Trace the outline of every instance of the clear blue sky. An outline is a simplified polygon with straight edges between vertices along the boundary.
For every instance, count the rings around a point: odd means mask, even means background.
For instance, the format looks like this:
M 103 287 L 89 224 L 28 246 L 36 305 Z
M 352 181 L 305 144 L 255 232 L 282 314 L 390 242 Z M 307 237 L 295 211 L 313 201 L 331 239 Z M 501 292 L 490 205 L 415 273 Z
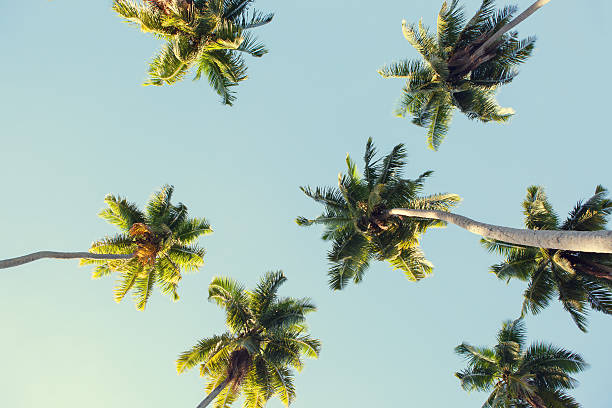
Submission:
M 203 269 L 182 279 L 178 304 L 156 293 L 145 312 L 137 312 L 129 299 L 118 305 L 112 301 L 113 278 L 93 282 L 90 267 L 77 267 L 77 261 L 45 260 L 2 272 L 0 307 L 0 405 L 9 408 L 193 407 L 202 399 L 204 382 L 195 371 L 177 376 L 174 358 L 199 339 L 224 330 L 222 311 L 206 301 L 206 287 L 213 275 L 229 275 L 252 286 L 266 270 L 283 269 L 290 279 L 283 289 L 286 295 L 312 297 L 320 310 L 310 318 L 312 334 L 324 342 L 320 360 L 308 362 L 297 380 L 298 397 L 293 407 L 445 407 L 464 408 L 480 406 L 486 395 L 462 391 L 453 373 L 465 365 L 452 351 L 461 341 L 490 345 L 502 321 L 519 315 L 523 283 L 504 284 L 486 271 L 498 258 L 481 249 L 477 237 L 453 226 L 426 234 L 422 247 L 436 268 L 434 276 L 415 285 L 384 263 L 374 263 L 362 284 L 334 294 L 327 289 L 325 245 L 317 228 L 301 229 L 292 221 L 297 215 L 314 216 L 320 209 L 299 191 L 298 185 L 334 185 L 347 151 L 360 161 L 366 140 L 371 135 L 382 153 L 403 142 L 409 151 L 408 178 L 433 168 L 426 192 L 454 191 L 464 198 L 457 212 L 488 222 L 517 227 L 522 225 L 521 203 L 528 185 L 542 184 L 559 214 L 565 215 L 578 199 L 589 197 L 598 183 L 612 188 L 610 165 L 609 97 L 610 1 L 553 1 L 520 26 L 520 35 L 538 34 L 537 50 L 515 81 L 499 93 L 500 103 L 517 109 L 510 125 L 480 124 L 456 115 L 447 139 L 437 154 L 426 148 L 424 131 L 391 114 L 403 82 L 381 79 L 375 71 L 383 64 L 416 54 L 401 34 L 401 19 L 434 24 L 441 1 L 257 0 L 258 9 L 277 13 L 272 23 L 256 32 L 271 52 L 261 59 L 249 59 L 249 79 L 239 86 L 236 106 L 221 106 L 206 82 L 185 81 L 171 88 L 142 87 L 148 62 L 161 44 L 118 19 L 110 10 L 111 1 L 39 0 L 0 3 L 0 116 L 1 124 L 0 171 L 3 175 L 1 259 L 39 250 L 86 250 L 91 242 L 115 230 L 96 216 L 107 193 L 120 194 L 141 205 L 161 184 L 175 184 L 175 198 L 187 204 L 192 215 L 208 217 L 216 233 L 199 241 L 208 251 Z M 546 312 L 526 320 L 530 340 L 548 341 L 581 353 L 590 364 L 573 395 L 586 408 L 612 407 L 610 388 L 612 319 L 593 312 L 588 335 L 580 332 L 556 302 Z M 467 0 L 469 13 L 481 2 Z M 521 10 L 532 1 L 519 0 Z

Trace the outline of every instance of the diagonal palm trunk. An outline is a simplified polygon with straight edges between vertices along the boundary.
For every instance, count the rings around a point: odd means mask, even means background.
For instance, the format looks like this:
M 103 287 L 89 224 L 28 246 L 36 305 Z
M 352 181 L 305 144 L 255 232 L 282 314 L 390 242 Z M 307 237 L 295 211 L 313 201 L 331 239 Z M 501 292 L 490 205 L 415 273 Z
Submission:
M 206 398 L 195 408 L 203 408 L 209 405 L 218 395 L 229 383 L 230 383 L 231 379 L 228 375 L 228 377 L 216 387 L 212 390 L 210 394 L 206 396 Z
M 480 65 L 494 58 L 497 52 L 494 48 L 492 49 L 503 35 L 541 8 L 551 0 L 538 0 L 514 19 L 503 26 L 485 40 L 487 33 L 483 33 L 479 38 L 474 41 L 475 44 L 471 47 L 469 46 L 462 50 L 458 50 L 451 58 L 448 63 L 453 72 L 453 76 L 457 77 L 461 77 L 476 69 Z M 477 45 L 480 41 L 484 41 L 481 45 Z
M 106 260 L 129 259 L 135 257 L 134 253 L 130 254 L 98 254 L 87 252 L 64 252 L 44 251 L 40 251 L 23 256 L 4 260 L 0 260 L 0 269 L 14 267 L 45 258 L 68 259 L 99 259 Z
M 493 44 L 507 32 L 523 21 L 531 15 L 540 8 L 547 4 L 551 0 L 539 0 L 535 2 L 518 16 L 508 23 L 506 24 L 497 31 L 474 52 L 473 57 L 475 59 L 482 55 L 486 52 L 488 47 L 489 47 Z
M 424 210 L 400 208 L 388 210 L 387 215 L 402 216 L 426 219 L 433 219 L 448 222 L 456 225 L 482 237 L 519 245 L 532 247 L 556 249 L 571 251 L 602 253 L 612 253 L 612 231 L 576 231 L 554 230 L 539 230 L 519 229 L 500 226 L 479 222 L 466 217 L 448 212 L 433 210 Z

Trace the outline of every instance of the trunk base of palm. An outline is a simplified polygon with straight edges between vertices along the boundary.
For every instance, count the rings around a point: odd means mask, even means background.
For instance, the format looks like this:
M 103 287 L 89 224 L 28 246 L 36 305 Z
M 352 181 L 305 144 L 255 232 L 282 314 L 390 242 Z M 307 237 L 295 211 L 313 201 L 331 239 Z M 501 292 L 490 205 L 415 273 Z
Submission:
M 203 408 L 209 405 L 223 390 L 231 381 L 231 378 L 228 376 L 225 380 L 212 390 L 210 394 L 208 394 L 206 398 L 196 407 L 198 408 Z

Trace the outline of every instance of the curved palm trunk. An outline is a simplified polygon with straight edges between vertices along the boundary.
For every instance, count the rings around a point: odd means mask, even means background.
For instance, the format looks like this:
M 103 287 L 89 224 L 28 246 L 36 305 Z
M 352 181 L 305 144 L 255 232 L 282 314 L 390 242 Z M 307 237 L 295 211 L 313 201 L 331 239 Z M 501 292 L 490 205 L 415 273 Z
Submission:
M 482 223 L 463 216 L 443 211 L 396 208 L 388 211 L 387 215 L 403 216 L 428 219 L 442 220 L 456 225 L 482 237 L 519 245 L 542 248 L 547 248 L 581 252 L 612 253 L 612 231 L 571 231 L 518 229 Z
M 486 52 L 488 47 L 495 43 L 504 34 L 526 19 L 527 18 L 540 8 L 547 4 L 551 0 L 538 0 L 518 16 L 514 19 L 502 27 L 485 42 L 474 52 L 473 57 L 474 60 L 481 56 Z
M 210 404 L 226 386 L 230 383 L 231 379 L 229 375 L 225 380 L 216 387 L 197 407 L 198 408 L 203 408 Z
M 134 257 L 134 254 L 98 254 L 87 252 L 64 252 L 44 251 L 40 251 L 34 253 L 14 258 L 4 260 L 0 260 L 0 269 L 14 267 L 45 258 L 70 259 L 100 259 L 105 260 L 128 259 Z

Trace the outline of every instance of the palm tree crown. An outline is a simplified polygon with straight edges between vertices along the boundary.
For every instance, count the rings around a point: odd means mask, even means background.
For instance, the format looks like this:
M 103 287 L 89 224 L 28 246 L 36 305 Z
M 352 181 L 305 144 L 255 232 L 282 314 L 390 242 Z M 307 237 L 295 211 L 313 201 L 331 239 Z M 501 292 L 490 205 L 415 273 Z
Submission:
M 278 298 L 277 290 L 287 280 L 281 271 L 267 273 L 254 290 L 248 291 L 233 279 L 215 277 L 209 287 L 209 299 L 225 309 L 228 331 L 202 340 L 189 350 L 182 353 L 177 360 L 178 372 L 200 365 L 200 374 L 209 378 L 206 390 L 210 393 L 217 392 L 214 406 L 218 408 L 229 407 L 242 391 L 245 398 L 244 407 L 263 407 L 270 398 L 277 395 L 286 406 L 295 399 L 294 374 L 292 369 L 301 370 L 303 366 L 302 356 L 314 358 L 319 356 L 320 342 L 308 335 L 305 320 L 307 314 L 316 310 L 310 299 Z
M 484 122 L 492 121 L 505 122 L 512 116 L 514 110 L 500 107 L 495 99 L 495 90 L 500 86 L 511 82 L 517 74 L 516 66 L 526 61 L 534 48 L 535 37 L 519 40 L 515 31 L 504 34 L 490 46 L 486 46 L 481 56 L 479 48 L 501 28 L 510 22 L 517 10 L 517 6 L 507 6 L 495 12 L 494 0 L 484 0 L 475 15 L 467 22 L 457 0 L 451 0 L 450 5 L 444 1 L 437 20 L 437 34 L 433 36 L 421 22 L 416 26 L 403 23 L 402 28 L 404 36 L 421 55 L 423 60 L 402 60 L 383 67 L 378 71 L 384 78 L 406 78 L 406 84 L 396 112 L 400 116 L 411 114 L 413 124 L 428 128 L 428 141 L 430 148 L 437 150 L 448 130 L 454 108 L 458 108 L 471 119 L 478 119 Z
M 612 314 L 612 254 L 605 254 L 569 251 L 541 248 L 524 247 L 496 241 L 482 240 L 483 245 L 492 251 L 496 251 L 505 256 L 504 262 L 491 267 L 491 271 L 500 279 L 507 280 L 514 278 L 529 282 L 524 294 L 523 312 L 539 313 L 556 295 L 581 331 L 586 331 L 586 316 L 588 308 L 608 314 Z M 604 230 L 609 216 L 612 211 L 612 200 L 607 198 L 607 189 L 597 185 L 594 196 L 583 202 L 578 202 L 565 221 L 561 223 L 547 199 L 542 187 L 530 186 L 523 204 L 526 228 L 534 230 L 558 230 L 591 231 Z
M 142 31 L 151 33 L 157 37 L 166 40 L 166 44 L 150 64 L 148 85 L 172 84 L 182 79 L 193 66 L 196 70 L 194 79 L 199 79 L 204 73 L 212 87 L 221 97 L 224 104 L 231 105 L 235 98 L 231 88 L 247 78 L 245 62 L 241 54 L 245 53 L 257 57 L 264 55 L 268 50 L 245 30 L 269 23 L 274 15 L 257 12 L 249 13 L 248 10 L 253 0 L 149 0 L 143 4 L 136 4 L 129 0 L 114 0 L 112 9 L 129 22 L 139 25 Z
M 152 195 L 144 212 L 138 209 L 136 205 L 118 196 L 107 195 L 105 201 L 108 207 L 99 212 L 100 217 L 117 226 L 122 232 L 112 237 L 106 237 L 93 243 L 90 249 L 91 253 L 134 254 L 129 260 L 112 260 L 82 259 L 80 264 L 97 264 L 92 276 L 96 279 L 118 271 L 120 278 L 114 290 L 115 301 L 120 302 L 130 290 L 134 289 L 133 296 L 139 311 L 144 309 L 155 284 L 165 294 L 172 294 L 174 301 L 178 300 L 177 286 L 182 276 L 182 270 L 195 271 L 203 264 L 204 250 L 193 243 L 199 236 L 213 232 L 209 224 L 204 218 L 188 218 L 186 205 L 179 203 L 175 205 L 171 203 L 173 186 L 165 186 L 160 190 Z
M 413 180 L 400 178 L 405 162 L 406 153 L 402 144 L 395 146 L 391 153 L 380 160 L 375 160 L 375 149 L 370 138 L 366 145 L 364 175 L 360 174 L 351 158 L 347 155 L 348 174 L 339 176 L 338 187 L 319 187 L 313 190 L 309 187 L 300 187 L 305 194 L 324 206 L 326 212 L 314 219 L 299 217 L 295 221 L 300 225 L 324 224 L 323 239 L 332 241 L 332 248 L 327 255 L 331 265 L 328 275 L 330 287 L 336 290 L 343 289 L 351 279 L 356 283 L 360 282 L 372 259 L 388 260 L 394 268 L 404 271 L 408 279 L 417 281 L 432 273 L 432 266 L 419 247 L 419 237 L 430 227 L 445 226 L 443 221 L 385 216 L 387 210 L 398 207 L 447 211 L 460 200 L 456 194 L 438 194 L 424 197 L 420 195 L 425 179 L 433 173 L 429 170 Z
M 565 390 L 574 388 L 578 382 L 569 375 L 583 371 L 587 366 L 580 355 L 552 345 L 539 342 L 525 348 L 525 328 L 522 320 L 506 321 L 497 335 L 497 343 L 493 348 L 477 347 L 464 343 L 455 348 L 455 352 L 467 360 L 469 367 L 455 374 L 461 381 L 462 388 L 468 391 L 474 390 L 491 392 L 482 408 L 579 408 L 580 406 L 572 397 L 566 394 Z

